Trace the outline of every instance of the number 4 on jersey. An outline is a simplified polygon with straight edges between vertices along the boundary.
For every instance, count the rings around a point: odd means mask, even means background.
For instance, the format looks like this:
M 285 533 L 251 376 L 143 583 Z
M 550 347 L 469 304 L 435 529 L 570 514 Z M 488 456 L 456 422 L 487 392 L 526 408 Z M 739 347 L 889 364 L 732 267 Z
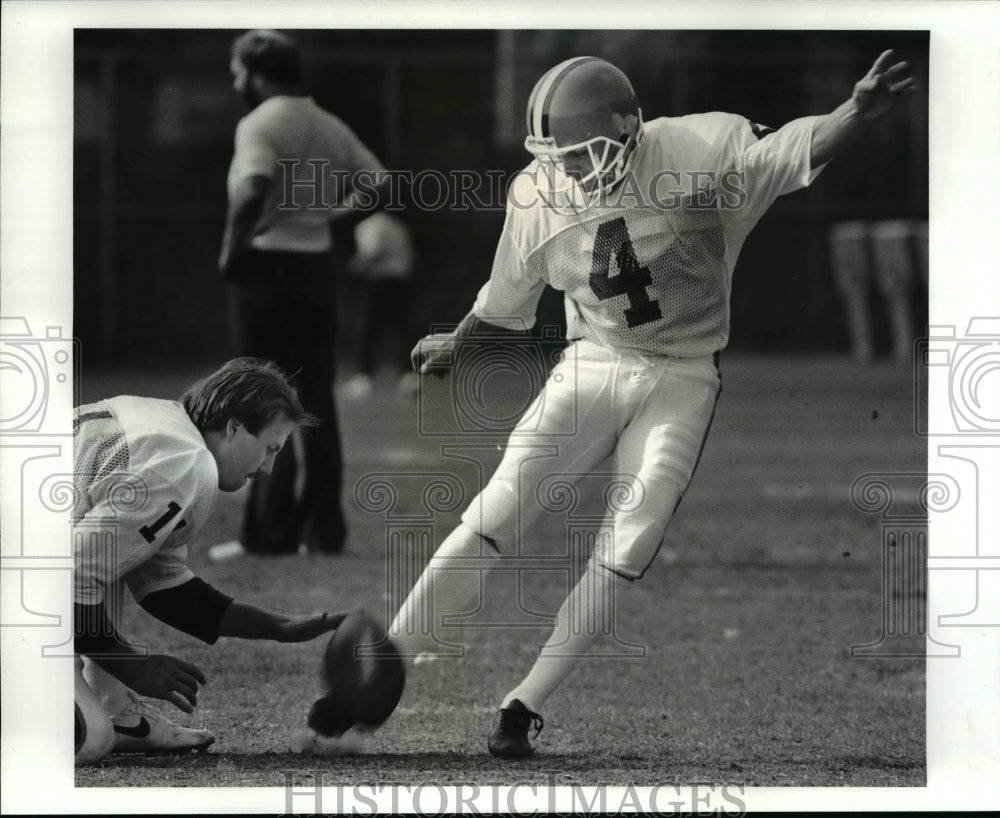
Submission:
M 650 300 L 645 288 L 652 283 L 651 274 L 648 268 L 639 264 L 623 218 L 619 217 L 599 225 L 595 239 L 592 269 L 589 278 L 590 288 L 600 300 L 622 295 L 628 296 L 630 306 L 623 311 L 628 326 L 632 328 L 661 318 L 662 314 L 657 300 Z M 610 275 L 612 249 L 619 273 L 616 277 Z

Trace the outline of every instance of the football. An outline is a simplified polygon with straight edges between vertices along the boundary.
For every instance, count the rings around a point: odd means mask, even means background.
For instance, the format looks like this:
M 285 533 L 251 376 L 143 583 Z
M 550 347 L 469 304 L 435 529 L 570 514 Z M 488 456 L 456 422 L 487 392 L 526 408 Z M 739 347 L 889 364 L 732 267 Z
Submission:
M 323 693 L 313 704 L 307 720 L 308 726 L 323 737 L 338 737 L 352 727 L 370 729 L 379 726 L 392 714 L 401 697 L 405 683 L 405 670 L 401 658 L 382 627 L 365 611 L 356 611 L 345 618 L 329 640 L 323 654 L 320 673 Z

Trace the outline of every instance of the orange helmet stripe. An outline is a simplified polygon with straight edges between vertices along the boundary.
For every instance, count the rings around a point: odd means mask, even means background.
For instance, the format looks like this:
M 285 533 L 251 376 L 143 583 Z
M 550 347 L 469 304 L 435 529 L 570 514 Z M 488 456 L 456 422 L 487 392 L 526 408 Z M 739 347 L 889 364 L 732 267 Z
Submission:
M 548 120 L 550 107 L 556 91 L 563 80 L 571 71 L 581 64 L 591 61 L 600 61 L 598 57 L 584 56 L 569 59 L 551 68 L 538 82 L 532 92 L 528 105 L 528 120 L 527 125 L 529 134 L 538 138 L 545 138 L 549 136 Z

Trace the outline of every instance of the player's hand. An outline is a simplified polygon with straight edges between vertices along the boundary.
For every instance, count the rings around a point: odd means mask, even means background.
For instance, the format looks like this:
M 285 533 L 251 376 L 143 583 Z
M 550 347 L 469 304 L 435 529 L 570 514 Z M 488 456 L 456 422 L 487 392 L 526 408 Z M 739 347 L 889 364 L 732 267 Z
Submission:
M 191 713 L 196 705 L 199 686 L 206 683 L 206 677 L 196 665 L 169 655 L 151 655 L 143 658 L 135 657 L 121 658 L 103 666 L 129 687 L 141 695 L 170 702 L 186 713 Z
M 853 97 L 858 113 L 863 119 L 870 120 L 879 118 L 887 112 L 904 96 L 916 91 L 916 82 L 906 61 L 893 63 L 895 55 L 892 50 L 887 50 L 880 55 L 864 78 L 855 85 Z
M 325 633 L 335 630 L 347 616 L 347 612 L 324 612 L 314 614 L 295 616 L 288 615 L 279 626 L 278 642 L 302 642 L 311 640 Z
M 418 342 L 411 353 L 411 361 L 414 371 L 421 375 L 433 374 L 438 377 L 442 377 L 450 371 L 454 364 L 455 350 L 458 342 L 455 333 L 441 333 L 430 335 Z

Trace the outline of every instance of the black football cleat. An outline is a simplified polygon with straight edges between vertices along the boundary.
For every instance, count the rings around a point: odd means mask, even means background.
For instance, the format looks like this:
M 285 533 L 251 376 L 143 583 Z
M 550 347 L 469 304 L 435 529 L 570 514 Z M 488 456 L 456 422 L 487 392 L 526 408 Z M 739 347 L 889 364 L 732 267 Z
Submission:
M 545 723 L 540 715 L 530 711 L 519 699 L 513 699 L 509 706 L 500 710 L 492 732 L 488 739 L 488 749 L 491 754 L 498 757 L 518 759 L 527 757 L 535 752 L 528 739 L 528 731 L 532 726 L 535 730 L 533 738 L 537 737 Z

